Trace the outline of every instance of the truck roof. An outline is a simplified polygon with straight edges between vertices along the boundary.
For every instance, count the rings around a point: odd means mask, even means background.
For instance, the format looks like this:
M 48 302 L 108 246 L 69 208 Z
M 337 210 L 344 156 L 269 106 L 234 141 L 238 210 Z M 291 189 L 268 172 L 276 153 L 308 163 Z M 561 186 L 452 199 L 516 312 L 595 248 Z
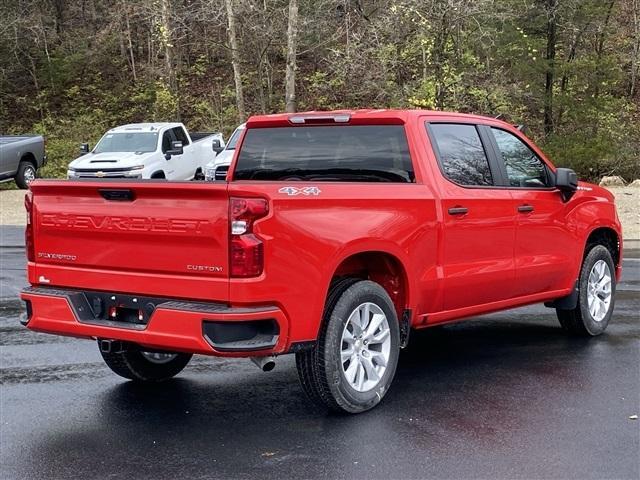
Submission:
M 344 123 L 365 125 L 369 123 L 400 124 L 406 123 L 409 119 L 421 116 L 445 117 L 455 117 L 479 120 L 490 120 L 494 123 L 498 123 L 512 127 L 513 125 L 495 118 L 472 114 L 459 113 L 442 111 L 411 109 L 402 110 L 384 109 L 357 109 L 353 110 L 314 111 L 291 113 L 285 113 L 251 116 L 247 122 L 247 128 L 257 127 L 280 126 L 286 125 L 307 123 L 311 124 L 320 122 L 296 122 L 294 118 L 313 118 L 349 116 L 348 122 L 335 120 L 335 123 Z
M 154 122 L 152 123 L 135 123 L 118 126 L 113 128 L 109 129 L 109 132 L 132 132 L 136 131 L 143 132 L 149 132 L 158 131 L 165 128 L 172 128 L 176 127 L 183 126 L 183 124 L 178 122 Z

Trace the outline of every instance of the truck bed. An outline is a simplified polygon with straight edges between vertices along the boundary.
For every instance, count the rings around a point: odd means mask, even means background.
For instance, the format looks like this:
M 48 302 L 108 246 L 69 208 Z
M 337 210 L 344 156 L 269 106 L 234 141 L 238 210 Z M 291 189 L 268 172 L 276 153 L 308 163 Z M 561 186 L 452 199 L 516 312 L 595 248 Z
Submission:
M 25 140 L 32 139 L 39 137 L 38 135 L 22 135 L 18 136 L 0 136 L 0 145 L 5 145 Z
M 191 138 L 194 143 L 198 142 L 208 137 L 213 136 L 218 136 L 222 137 L 222 134 L 219 132 L 188 132 L 191 137 Z

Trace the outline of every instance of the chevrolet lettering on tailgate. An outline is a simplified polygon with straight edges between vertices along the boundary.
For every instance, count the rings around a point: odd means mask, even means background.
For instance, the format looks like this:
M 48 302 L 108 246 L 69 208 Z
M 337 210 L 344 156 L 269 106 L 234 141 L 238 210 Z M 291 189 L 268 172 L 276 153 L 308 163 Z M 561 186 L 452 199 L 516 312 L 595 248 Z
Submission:
M 40 224 L 45 227 L 50 227 L 74 229 L 107 230 L 113 230 L 139 232 L 159 232 L 182 233 L 188 232 L 203 233 L 209 224 L 209 221 L 174 218 L 146 217 L 99 216 L 49 213 L 45 213 L 40 215 Z

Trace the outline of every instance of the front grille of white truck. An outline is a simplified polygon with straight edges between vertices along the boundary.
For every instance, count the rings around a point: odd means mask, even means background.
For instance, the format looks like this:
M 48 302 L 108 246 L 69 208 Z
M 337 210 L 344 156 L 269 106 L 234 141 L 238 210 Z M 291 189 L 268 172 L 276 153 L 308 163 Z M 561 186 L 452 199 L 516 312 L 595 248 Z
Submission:
M 215 177 L 214 175 L 215 180 L 222 180 L 222 181 L 226 180 L 226 177 L 229 166 L 218 166 L 215 171 Z

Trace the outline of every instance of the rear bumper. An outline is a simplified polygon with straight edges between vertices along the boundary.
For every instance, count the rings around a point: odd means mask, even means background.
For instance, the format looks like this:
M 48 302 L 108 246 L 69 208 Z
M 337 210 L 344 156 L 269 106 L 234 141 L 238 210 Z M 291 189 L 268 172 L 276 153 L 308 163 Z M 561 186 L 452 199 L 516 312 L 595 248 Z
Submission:
M 133 342 L 148 348 L 210 355 L 244 357 L 283 353 L 287 351 L 288 318 L 277 306 L 242 307 L 234 308 L 222 304 L 163 299 L 157 303 L 145 324 L 124 323 L 95 318 L 85 302 L 92 293 L 105 293 L 41 287 L 30 287 L 22 290 L 21 297 L 27 304 L 27 315 L 23 323 L 27 328 L 39 332 L 91 339 L 99 338 Z M 255 338 L 246 338 L 246 332 L 255 332 Z M 121 296 L 130 299 L 134 296 Z

